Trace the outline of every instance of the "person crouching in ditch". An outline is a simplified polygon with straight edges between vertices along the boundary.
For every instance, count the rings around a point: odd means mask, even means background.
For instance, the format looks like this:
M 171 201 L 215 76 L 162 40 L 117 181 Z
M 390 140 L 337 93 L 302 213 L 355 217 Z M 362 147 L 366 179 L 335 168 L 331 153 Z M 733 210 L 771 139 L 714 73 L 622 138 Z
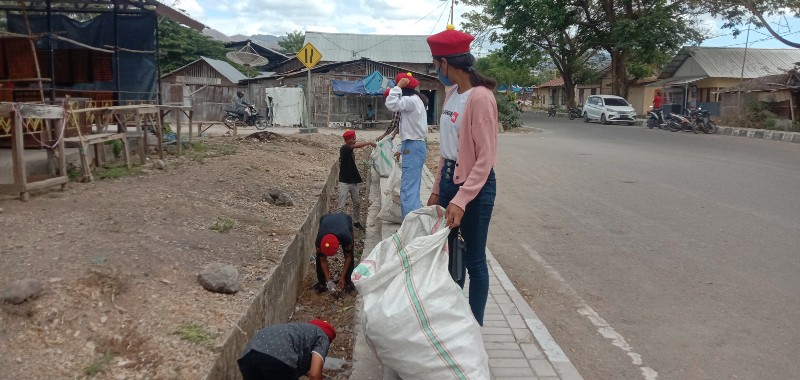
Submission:
M 327 258 L 336 254 L 341 245 L 345 258 L 341 274 L 338 283 L 338 288 L 349 292 L 355 289 L 351 277 L 354 267 L 354 249 L 353 220 L 350 215 L 340 212 L 323 215 L 320 220 L 319 229 L 315 243 L 316 249 L 316 265 L 317 283 L 314 287 L 318 294 L 330 290 L 328 284 L 333 285 Z
M 248 343 L 237 361 L 239 368 L 244 380 L 260 380 L 264 379 L 281 380 L 298 380 L 301 375 L 307 375 L 310 380 L 322 380 L 324 362 L 336 333 L 334 327 L 326 321 L 316 319 L 305 323 L 289 323 L 272 325 L 258 331 Z

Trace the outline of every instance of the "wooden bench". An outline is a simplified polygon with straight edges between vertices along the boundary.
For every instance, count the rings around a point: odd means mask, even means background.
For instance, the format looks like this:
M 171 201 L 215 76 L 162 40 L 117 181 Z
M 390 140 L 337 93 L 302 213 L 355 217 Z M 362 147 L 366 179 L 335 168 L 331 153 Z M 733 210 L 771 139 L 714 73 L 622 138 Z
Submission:
M 126 133 L 101 133 L 76 137 L 64 138 L 65 147 L 78 148 L 81 156 L 81 163 L 85 178 L 92 182 L 93 178 L 87 157 L 86 158 L 87 150 L 94 145 L 95 166 L 99 167 L 103 164 L 101 159 L 104 155 L 98 152 L 104 149 L 104 143 L 110 141 L 118 140 L 122 141 L 123 147 L 123 152 L 127 168 L 131 168 L 131 164 L 129 150 L 128 141 Z
M 238 135 L 238 123 L 229 124 L 222 121 L 194 121 L 193 123 L 198 126 L 198 131 L 204 133 L 214 125 L 220 125 L 226 127 L 228 130 L 233 131 L 234 136 Z

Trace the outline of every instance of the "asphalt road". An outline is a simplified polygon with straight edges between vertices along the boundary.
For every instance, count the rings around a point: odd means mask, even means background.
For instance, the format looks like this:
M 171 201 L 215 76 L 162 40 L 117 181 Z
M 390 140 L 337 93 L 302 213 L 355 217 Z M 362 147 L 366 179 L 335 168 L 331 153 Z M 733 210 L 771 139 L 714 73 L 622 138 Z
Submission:
M 545 130 L 534 134 L 504 133 L 499 139 L 498 192 L 490 233 L 490 249 L 585 379 L 800 379 L 800 144 L 735 137 L 649 130 L 641 127 L 609 126 L 525 114 L 525 125 Z

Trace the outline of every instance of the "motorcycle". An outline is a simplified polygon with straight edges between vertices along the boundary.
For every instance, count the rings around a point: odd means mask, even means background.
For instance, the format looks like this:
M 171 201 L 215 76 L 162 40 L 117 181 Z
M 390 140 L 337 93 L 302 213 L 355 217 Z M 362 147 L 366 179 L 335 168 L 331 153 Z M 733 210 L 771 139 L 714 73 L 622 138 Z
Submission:
M 688 118 L 678 114 L 674 113 L 670 113 L 668 119 L 668 127 L 670 131 L 674 132 L 681 131 L 692 132 L 696 134 L 698 133 L 694 123 L 691 122 Z
M 554 117 L 556 116 L 557 106 L 555 105 L 551 105 L 548 109 L 547 117 Z
M 648 113 L 647 117 L 646 124 L 649 129 L 659 128 L 664 130 L 669 129 L 669 115 L 666 117 L 663 116 L 663 112 L 659 109 L 652 109 L 652 106 L 651 109 Z
M 574 120 L 576 118 L 581 118 L 582 116 L 582 105 L 578 105 L 577 107 L 573 108 L 568 108 L 568 117 L 570 120 Z
M 255 126 L 259 130 L 267 129 L 267 121 L 265 117 L 259 114 L 254 105 L 251 104 L 246 106 L 248 107 L 250 114 L 245 121 L 245 114 L 240 114 L 233 110 L 225 110 L 225 115 L 222 121 L 227 124 L 237 124 L 243 126 Z
M 699 107 L 695 110 L 691 111 L 689 116 L 696 128 L 701 130 L 704 134 L 713 134 L 717 133 L 718 129 L 715 123 L 711 120 L 710 116 L 710 112 Z

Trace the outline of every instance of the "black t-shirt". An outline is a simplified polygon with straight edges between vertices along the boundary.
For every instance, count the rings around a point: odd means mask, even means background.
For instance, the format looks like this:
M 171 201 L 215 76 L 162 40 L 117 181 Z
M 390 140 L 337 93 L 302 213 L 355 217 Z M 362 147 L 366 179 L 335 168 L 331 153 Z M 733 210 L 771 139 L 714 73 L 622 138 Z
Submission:
M 354 150 L 349 144 L 344 144 L 340 149 L 340 159 L 339 182 L 351 184 L 355 184 L 363 182 L 358 170 L 355 160 Z
M 317 326 L 307 323 L 289 323 L 270 326 L 258 331 L 248 343 L 240 358 L 253 350 L 269 355 L 291 367 L 297 369 L 299 374 L 305 374 L 310 370 L 312 354 L 316 353 L 325 361 L 330 345 L 329 339 L 322 329 Z
M 319 247 L 323 237 L 327 234 L 332 234 L 336 236 L 341 246 L 347 246 L 353 243 L 352 230 L 352 218 L 348 214 L 339 212 L 323 215 L 320 220 L 319 232 L 316 239 L 315 246 Z

